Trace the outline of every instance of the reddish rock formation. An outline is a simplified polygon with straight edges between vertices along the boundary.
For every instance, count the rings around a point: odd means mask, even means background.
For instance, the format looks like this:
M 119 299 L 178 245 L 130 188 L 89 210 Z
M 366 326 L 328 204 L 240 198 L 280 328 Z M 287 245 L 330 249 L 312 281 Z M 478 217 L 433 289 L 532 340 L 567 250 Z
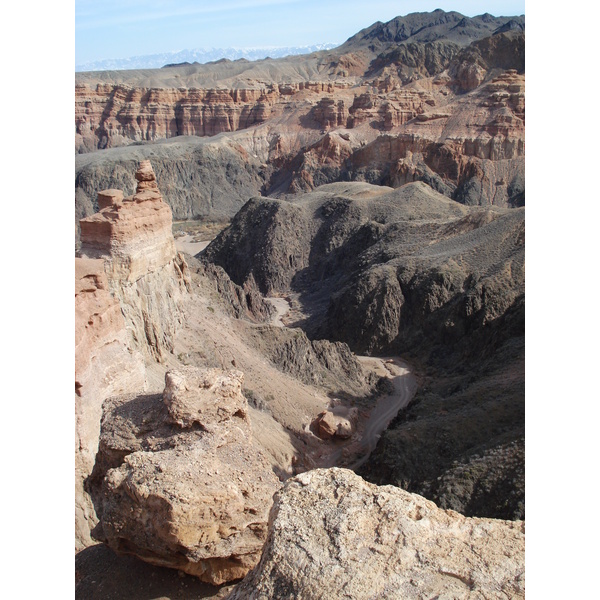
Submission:
M 187 265 L 182 255 L 176 252 L 172 230 L 172 220 L 171 209 L 162 199 L 150 161 L 142 161 L 136 174 L 138 183 L 136 193 L 125 199 L 119 190 L 107 190 L 99 193 L 100 211 L 92 216 L 81 220 L 81 256 L 104 259 L 104 266 L 112 292 L 118 297 L 127 323 L 132 330 L 134 342 L 138 349 L 155 359 L 162 360 L 165 354 L 172 350 L 174 334 L 181 320 L 179 304 L 189 285 Z
M 83 486 L 84 479 L 91 473 L 98 444 L 102 402 L 110 395 L 144 391 L 146 363 L 162 360 L 172 347 L 174 335 L 181 317 L 179 305 L 187 288 L 187 267 L 182 257 L 176 254 L 171 228 L 171 210 L 162 200 L 151 165 L 145 160 L 137 171 L 138 191 L 132 197 L 124 198 L 121 190 L 106 190 L 98 194 L 99 213 L 81 221 L 83 242 L 80 257 L 76 259 L 76 340 L 75 344 L 76 426 L 77 445 L 76 450 L 76 546 L 81 547 L 91 544 L 89 529 L 95 522 L 95 515 Z
M 76 453 L 76 548 L 82 548 L 92 543 L 89 532 L 97 520 L 89 497 L 84 490 L 83 483 L 92 470 L 98 446 L 102 402 L 110 395 L 145 389 L 145 368 L 141 355 L 131 349 L 131 336 L 127 330 L 118 300 L 110 293 L 108 281 L 104 269 L 104 261 L 80 258 L 75 258 L 75 365 Z
M 280 114 L 298 95 L 307 104 L 307 112 L 320 95 L 332 93 L 348 86 L 343 83 L 313 82 L 307 81 L 298 83 L 270 84 L 245 89 L 149 88 L 118 84 L 98 83 L 94 86 L 86 83 L 77 83 L 75 90 L 76 151 L 82 152 L 122 145 L 137 141 L 148 141 L 184 135 L 211 136 L 224 132 L 232 132 L 265 122 L 269 118 Z M 304 92 L 311 92 L 318 97 L 307 101 Z
M 348 115 L 348 110 L 343 100 L 337 100 L 331 97 L 327 97 L 320 100 L 314 108 L 312 112 L 313 116 L 323 129 L 342 127 L 346 126 Z
M 163 200 L 157 185 L 155 176 L 149 161 L 142 161 L 136 175 L 138 182 L 136 194 L 124 199 L 121 190 L 107 190 L 99 193 L 98 202 L 100 211 L 92 216 L 80 221 L 81 231 L 81 254 L 90 257 L 103 257 L 107 262 L 107 273 L 110 279 L 133 282 L 148 273 L 158 270 L 175 258 L 175 248 L 172 233 L 172 222 L 171 209 Z
M 329 410 L 321 412 L 314 421 L 314 425 L 319 436 L 324 439 L 328 439 L 335 437 L 346 439 L 352 436 L 358 416 L 358 408 L 353 408 L 349 409 L 343 406 L 339 406 Z
M 389 130 L 403 125 L 419 114 L 423 113 L 427 107 L 436 103 L 432 95 L 424 90 L 410 89 L 398 89 L 386 80 L 382 82 L 375 82 L 383 88 L 377 88 L 379 93 L 369 92 L 356 96 L 352 105 L 349 110 L 350 116 L 347 127 L 355 127 L 368 122 L 378 123 L 382 129 Z

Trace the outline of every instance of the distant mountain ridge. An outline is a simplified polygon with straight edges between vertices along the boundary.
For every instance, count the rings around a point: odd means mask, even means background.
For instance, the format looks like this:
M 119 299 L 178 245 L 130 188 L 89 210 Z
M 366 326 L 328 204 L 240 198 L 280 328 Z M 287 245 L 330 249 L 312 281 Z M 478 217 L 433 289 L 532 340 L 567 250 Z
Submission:
M 376 46 L 384 44 L 408 42 L 433 42 L 439 40 L 445 40 L 453 42 L 463 47 L 474 41 L 493 34 L 513 29 L 525 30 L 525 16 L 496 17 L 488 13 L 470 17 L 454 11 L 447 12 L 438 9 L 432 12 L 416 12 L 403 16 L 399 16 L 385 23 L 377 22 L 359 32 L 347 40 L 340 48 L 349 49 L 369 43 Z
M 107 59 L 80 64 L 75 67 L 75 72 L 114 70 L 145 69 L 161 68 L 166 65 L 181 63 L 198 63 L 203 64 L 223 59 L 235 60 L 244 59 L 251 61 L 263 59 L 268 57 L 277 58 L 292 55 L 309 54 L 313 52 L 335 48 L 339 44 L 328 43 L 304 46 L 248 48 L 204 48 L 137 56 L 127 58 Z

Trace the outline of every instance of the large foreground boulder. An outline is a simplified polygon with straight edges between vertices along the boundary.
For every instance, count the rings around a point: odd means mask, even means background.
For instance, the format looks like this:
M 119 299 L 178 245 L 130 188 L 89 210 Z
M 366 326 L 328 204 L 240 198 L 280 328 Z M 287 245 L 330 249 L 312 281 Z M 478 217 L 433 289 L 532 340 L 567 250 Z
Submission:
M 229 596 L 229 600 L 255 600 L 300 598 L 307 600 L 339 598 L 364 599 L 490 599 L 524 598 L 524 522 L 464 517 L 457 513 L 440 509 L 432 502 L 398 488 L 369 484 L 349 470 L 334 468 L 309 471 L 289 480 L 276 496 L 269 523 L 269 534 L 260 563 Z
M 238 371 L 188 369 L 166 375 L 168 394 L 114 398 L 105 402 L 99 453 L 89 485 L 100 522 L 92 534 L 120 554 L 132 554 L 154 565 L 176 568 L 215 585 L 241 578 L 258 562 L 267 533 L 267 521 L 273 494 L 281 486 L 265 456 L 254 446 L 247 414 L 247 402 L 240 390 L 243 374 Z M 206 410 L 209 405 L 220 407 L 221 411 Z M 192 397 L 196 388 L 198 397 L 195 406 Z

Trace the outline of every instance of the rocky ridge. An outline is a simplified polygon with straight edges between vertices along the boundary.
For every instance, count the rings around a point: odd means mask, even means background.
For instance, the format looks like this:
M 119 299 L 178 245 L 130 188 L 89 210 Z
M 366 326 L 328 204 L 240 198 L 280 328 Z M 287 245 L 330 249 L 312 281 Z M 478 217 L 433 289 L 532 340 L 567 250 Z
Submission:
M 361 473 L 379 484 L 393 483 L 431 498 L 443 506 L 462 509 L 477 516 L 522 518 L 524 501 L 522 454 L 506 449 L 522 445 L 524 416 L 524 213 L 523 209 L 485 209 L 457 204 L 419 181 L 396 189 L 354 183 L 330 184 L 287 201 L 264 198 L 253 198 L 203 253 L 204 259 L 220 264 L 237 284 L 253 285 L 265 294 L 292 295 L 298 316 L 291 325 L 301 326 L 313 342 L 323 339 L 347 343 L 352 351 L 363 354 L 402 355 L 418 366 L 425 380 L 413 403 L 393 422 Z M 501 468 L 507 451 L 513 456 L 514 469 Z

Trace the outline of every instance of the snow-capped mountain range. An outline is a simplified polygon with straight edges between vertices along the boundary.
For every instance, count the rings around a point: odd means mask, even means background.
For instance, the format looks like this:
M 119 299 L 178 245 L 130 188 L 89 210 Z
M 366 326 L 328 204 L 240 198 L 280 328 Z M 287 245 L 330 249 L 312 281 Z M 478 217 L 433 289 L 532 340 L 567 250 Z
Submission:
M 92 71 L 160 68 L 168 64 L 174 64 L 188 62 L 205 63 L 225 58 L 231 60 L 236 60 L 242 58 L 249 60 L 259 60 L 267 57 L 276 58 L 290 55 L 307 54 L 317 51 L 330 49 L 340 45 L 328 43 L 307 46 L 291 47 L 236 48 L 226 48 L 196 49 L 116 59 L 107 59 L 76 65 L 75 69 L 77 72 L 84 71 Z

